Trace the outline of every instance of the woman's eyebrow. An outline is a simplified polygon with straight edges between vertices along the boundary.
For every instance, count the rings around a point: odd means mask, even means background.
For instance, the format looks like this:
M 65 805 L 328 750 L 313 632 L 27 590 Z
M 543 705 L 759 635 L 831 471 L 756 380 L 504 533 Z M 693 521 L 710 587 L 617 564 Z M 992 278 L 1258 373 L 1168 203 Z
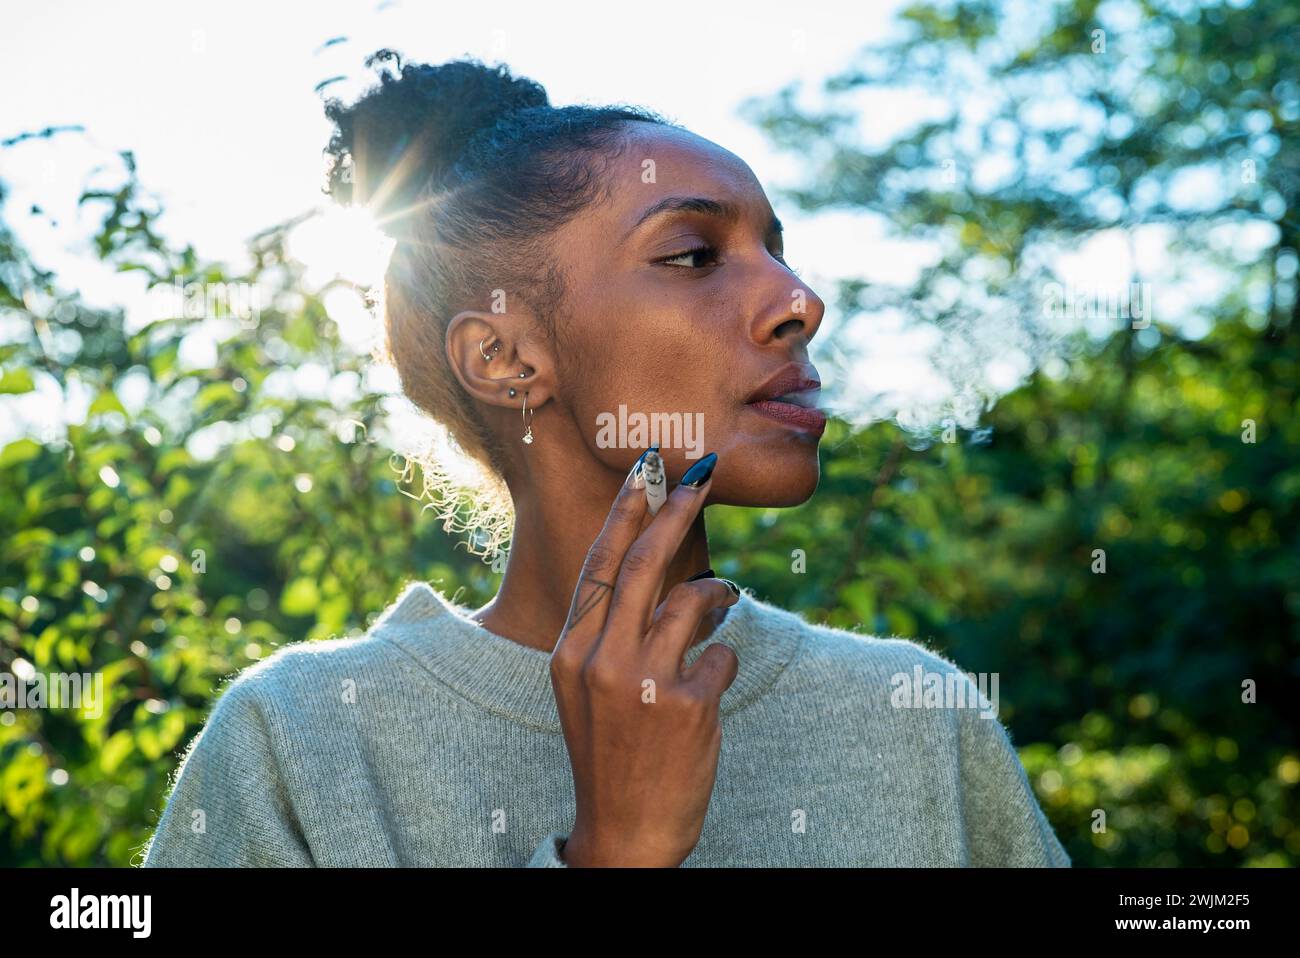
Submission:
M 628 239 L 634 232 L 651 219 L 663 215 L 687 212 L 709 215 L 731 222 L 738 220 L 741 216 L 741 208 L 732 202 L 703 197 L 673 196 L 658 201 L 645 210 L 619 242 L 619 246 Z M 770 234 L 783 234 L 783 226 L 778 218 L 773 213 L 766 232 Z

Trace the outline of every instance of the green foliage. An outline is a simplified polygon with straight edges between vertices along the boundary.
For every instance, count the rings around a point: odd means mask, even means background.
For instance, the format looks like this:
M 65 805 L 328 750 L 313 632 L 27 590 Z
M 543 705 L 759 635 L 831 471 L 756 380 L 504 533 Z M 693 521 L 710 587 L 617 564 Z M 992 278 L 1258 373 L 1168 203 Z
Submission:
M 968 671 L 1000 674 L 1001 712 L 1022 752 L 1044 807 L 1071 855 L 1084 865 L 1292 864 L 1300 854 L 1295 649 L 1300 637 L 1300 516 L 1296 507 L 1300 344 L 1294 334 L 1269 341 L 1239 322 L 1223 321 L 1203 342 L 1183 343 L 1173 335 L 1127 365 L 1117 354 L 1131 341 L 1118 338 L 1057 381 L 1040 375 L 1000 403 L 987 418 L 994 439 L 910 449 L 891 427 L 827 432 L 822 483 L 811 502 L 795 510 L 720 509 L 709 525 L 715 568 L 817 621 L 907 637 L 938 648 Z M 1255 444 L 1241 442 L 1244 417 L 1261 424 Z M 1258 683 L 1258 702 L 1242 703 L 1242 681 Z M 1107 830 L 1093 833 L 1094 809 L 1107 811 Z M 1093 573 L 1095 548 L 1106 550 L 1106 573 Z M 805 553 L 806 574 L 792 574 L 798 549 Z
M 210 282 L 270 282 L 273 304 L 256 325 L 228 324 L 211 367 L 187 368 L 177 360 L 181 341 L 202 324 L 198 319 L 163 317 L 128 335 L 122 313 L 90 310 L 31 266 L 9 232 L 0 232 L 4 269 L 0 298 L 29 324 L 30 338 L 1 347 L 5 383 L 30 391 L 33 372 L 51 377 L 62 390 L 75 383 L 93 397 L 85 423 L 68 427 L 66 438 L 18 439 L 0 451 L 0 671 L 103 673 L 104 703 L 100 717 L 55 708 L 8 710 L 0 724 L 0 859 L 9 864 L 126 865 L 151 832 L 180 749 L 197 733 L 222 682 L 286 642 L 360 633 L 409 577 L 424 577 L 453 593 L 461 583 L 484 583 L 490 572 L 432 524 L 419 522 L 420 503 L 400 491 L 391 454 L 372 437 L 380 396 L 368 394 L 341 409 L 327 398 L 287 397 L 268 387 L 269 373 L 310 361 L 326 363 L 336 376 L 359 375 L 364 361 L 341 345 L 319 297 L 301 289 L 301 269 L 284 257 L 281 234 L 267 234 L 250 276 L 227 276 L 215 265 L 199 265 L 190 251 L 174 254 L 135 216 L 137 187 L 133 177 L 111 199 L 99 245 L 108 261 L 147 265 L 161 283 L 174 274 Z M 114 389 L 130 376 L 147 382 L 148 397 L 132 415 Z M 191 443 L 216 427 L 227 439 L 216 456 L 195 456 Z
M 812 503 L 788 515 L 728 515 L 717 545 L 764 558 L 727 571 L 821 618 L 933 642 L 968 670 L 1002 674 L 1003 714 L 1021 744 L 1040 797 L 1076 862 L 1087 865 L 1293 864 L 1300 851 L 1296 797 L 1300 768 L 1295 745 L 1300 546 L 1296 520 L 1299 353 L 1296 285 L 1300 152 L 1300 10 L 1284 0 L 1229 5 L 1159 2 L 1020 5 L 976 2 L 916 3 L 902 14 L 903 38 L 871 50 L 826 84 L 829 106 L 815 114 L 795 108 L 792 90 L 747 107 L 755 122 L 806 160 L 807 181 L 786 194 L 805 209 L 853 208 L 887 216 L 897 237 L 934 241 L 940 257 L 911 284 L 843 283 L 839 305 L 865 323 L 876 311 L 895 310 L 981 352 L 971 317 L 1005 316 L 1005 333 L 991 352 L 1059 353 L 1069 360 L 1055 379 L 1039 373 L 983 417 L 992 441 L 916 448 L 886 427 L 828 434 L 825 480 Z M 1181 272 L 1221 272 L 1230 278 L 1222 295 L 1186 310 L 1206 318 L 1210 334 L 1193 340 L 1168 317 L 1137 333 L 1125 318 L 1097 347 L 1081 336 L 1057 340 L 1039 310 L 1053 250 L 1071 250 L 1100 230 L 1172 226 L 1171 272 L 1141 278 L 1166 291 Z M 888 144 L 870 150 L 855 133 L 854 96 L 899 89 L 926 94 L 933 109 Z M 1257 256 L 1230 237 L 1248 221 L 1274 237 Z M 799 547 L 809 554 L 806 584 L 791 588 L 786 556 Z M 1189 173 L 1207 174 L 1214 186 L 1180 202 L 1178 187 Z M 1241 701 L 1246 679 L 1260 687 L 1257 704 Z M 1107 812 L 1106 831 L 1092 828 L 1096 809 Z M 1095 550 L 1105 550 L 1106 572 L 1094 572 Z

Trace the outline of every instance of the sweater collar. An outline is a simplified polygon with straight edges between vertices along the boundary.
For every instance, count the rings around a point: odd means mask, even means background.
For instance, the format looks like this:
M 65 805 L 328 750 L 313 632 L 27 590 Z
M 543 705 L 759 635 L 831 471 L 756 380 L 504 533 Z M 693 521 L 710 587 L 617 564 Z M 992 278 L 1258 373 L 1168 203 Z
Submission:
M 400 647 L 442 683 L 483 708 L 523 724 L 555 732 L 562 732 L 549 672 L 550 653 L 520 644 L 491 632 L 469 617 L 473 611 L 452 601 L 424 581 L 411 582 L 373 625 L 373 631 Z M 803 634 L 802 621 L 743 592 L 708 639 L 689 648 L 683 661 L 689 667 L 708 646 L 723 641 L 735 650 L 740 664 L 736 679 L 721 697 L 720 714 L 729 715 L 765 693 L 793 658 Z

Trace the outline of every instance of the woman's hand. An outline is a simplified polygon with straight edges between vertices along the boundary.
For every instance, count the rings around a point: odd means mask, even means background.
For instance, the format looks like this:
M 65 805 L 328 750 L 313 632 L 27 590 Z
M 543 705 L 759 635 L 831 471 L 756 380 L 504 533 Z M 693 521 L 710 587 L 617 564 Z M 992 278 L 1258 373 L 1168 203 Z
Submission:
M 722 580 L 710 578 L 680 583 L 654 609 L 669 563 L 704 503 L 710 480 L 697 487 L 680 484 L 642 532 L 647 510 L 644 493 L 633 485 L 634 466 L 615 501 L 603 529 L 589 551 L 576 588 L 568 620 L 551 657 L 551 676 L 575 782 L 576 822 L 562 855 L 569 866 L 679 866 L 699 840 L 714 784 L 721 744 L 720 697 L 735 679 L 739 663 L 733 650 L 720 642 L 710 646 L 688 670 L 681 665 L 703 618 L 713 609 L 733 605 L 739 597 Z

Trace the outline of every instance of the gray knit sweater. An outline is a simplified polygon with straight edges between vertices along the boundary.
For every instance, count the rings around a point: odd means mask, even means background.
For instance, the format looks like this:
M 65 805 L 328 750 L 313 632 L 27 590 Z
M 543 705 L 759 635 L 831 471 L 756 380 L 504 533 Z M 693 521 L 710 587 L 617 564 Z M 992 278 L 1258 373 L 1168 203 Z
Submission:
M 145 866 L 562 866 L 562 844 L 575 816 L 572 776 L 549 676 L 549 654 L 490 633 L 428 584 L 411 583 L 364 637 L 292 644 L 242 672 L 219 698 L 204 728 L 190 745 L 145 856 Z M 900 675 L 960 674 L 954 664 L 906 640 L 875 638 L 821 626 L 744 593 L 708 640 L 688 650 L 688 665 L 712 642 L 726 642 L 739 654 L 739 675 L 721 699 L 723 738 L 717 778 L 700 840 L 684 866 L 1069 866 L 1070 860 L 1048 824 L 999 719 L 972 707 L 906 707 L 897 693 Z

